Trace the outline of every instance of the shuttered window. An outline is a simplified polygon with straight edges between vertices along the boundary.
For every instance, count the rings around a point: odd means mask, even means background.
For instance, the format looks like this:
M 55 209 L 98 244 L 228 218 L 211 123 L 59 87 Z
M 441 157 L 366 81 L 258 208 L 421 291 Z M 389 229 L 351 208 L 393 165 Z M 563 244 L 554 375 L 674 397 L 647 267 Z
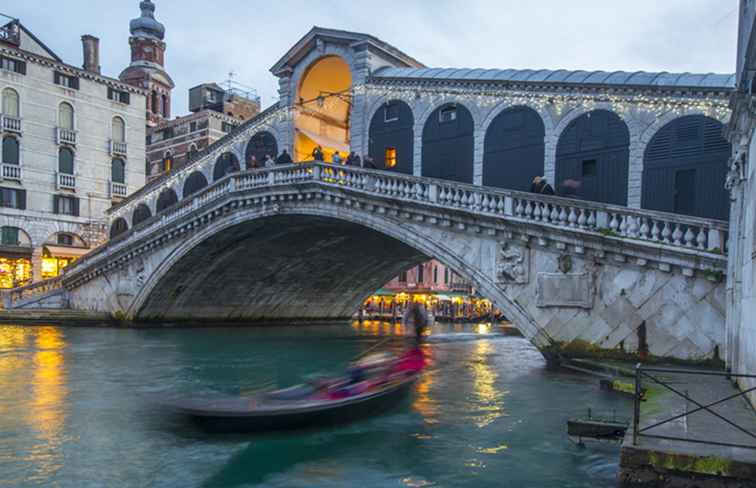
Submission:
M 122 91 L 114 89 L 109 87 L 108 90 L 108 99 L 121 103 L 126 104 L 130 104 L 130 94 L 126 91 Z
M 78 77 L 65 74 L 56 71 L 54 74 L 54 83 L 61 86 L 72 89 L 79 90 L 79 79 Z
M 19 141 L 15 137 L 7 136 L 2 139 L 2 163 L 7 164 L 11 164 L 18 165 L 20 162 L 20 158 Z
M 26 191 L 21 189 L 5 188 L 0 188 L 0 206 L 7 208 L 13 208 L 22 210 L 26 209 Z
M 1 233 L 2 245 L 7 246 L 19 246 L 20 243 L 19 238 L 19 229 L 15 227 L 4 226 Z
M 63 215 L 79 216 L 79 199 L 71 196 L 55 195 L 53 197 L 53 213 Z
M 16 59 L 2 56 L 0 59 L 0 68 L 9 71 L 24 75 L 26 74 L 26 62 Z

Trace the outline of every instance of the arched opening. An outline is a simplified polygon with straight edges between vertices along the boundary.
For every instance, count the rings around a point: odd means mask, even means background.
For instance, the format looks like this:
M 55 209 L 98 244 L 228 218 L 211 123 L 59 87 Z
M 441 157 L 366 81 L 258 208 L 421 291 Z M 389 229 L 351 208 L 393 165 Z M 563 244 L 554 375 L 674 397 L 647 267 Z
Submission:
M 543 176 L 544 170 L 545 149 L 544 145 L 545 127 L 542 119 L 536 111 L 528 107 L 519 106 L 504 110 L 496 116 L 487 129 L 484 142 L 483 173 L 483 185 L 522 191 L 528 191 L 535 176 Z
M 161 192 L 159 196 L 156 205 L 156 212 L 159 213 L 165 209 L 170 207 L 178 202 L 178 198 L 175 191 L 171 188 L 167 188 Z
M 60 103 L 59 109 L 58 126 L 63 129 L 70 130 L 75 130 L 74 110 L 72 105 L 66 102 Z
M 468 183 L 473 183 L 474 135 L 474 123 L 472 115 L 468 109 L 461 104 L 449 103 L 438 108 L 428 117 L 423 129 L 422 146 L 422 175 Z
M 343 155 L 349 152 L 352 75 L 348 64 L 339 56 L 326 56 L 314 62 L 303 75 L 296 96 L 295 140 L 294 151 L 295 161 L 311 160 L 314 149 L 319 145 L 322 149 L 326 160 L 330 161 L 334 152 L 339 151 Z
M 120 117 L 114 117 L 112 120 L 112 138 L 114 142 L 122 143 L 126 142 L 126 128 L 124 120 Z
M 159 113 L 158 100 L 158 96 L 157 92 L 153 90 L 150 99 L 151 111 L 154 115 Z
M 14 89 L 10 88 L 5 88 L 2 93 L 2 113 L 7 116 L 15 118 L 20 118 L 20 99 L 18 93 Z
M 717 120 L 701 115 L 690 115 L 673 120 L 660 129 L 652 138 L 645 151 L 642 185 L 642 207 L 646 209 L 678 213 L 700 217 L 727 220 L 729 216 L 729 201 L 725 183 L 728 162 L 732 151 L 731 145 L 724 137 L 722 124 Z
M 246 146 L 245 155 L 245 162 L 247 170 L 257 167 L 262 167 L 266 155 L 270 155 L 274 160 L 278 153 L 277 141 L 273 135 L 266 131 L 255 133 Z
M 183 188 L 183 198 L 186 198 L 191 195 L 199 191 L 207 186 L 208 182 L 205 176 L 200 171 L 195 171 L 190 174 L 185 181 Z
M 414 118 L 412 110 L 408 104 L 399 100 L 391 100 L 379 108 L 371 119 L 369 130 L 369 154 L 378 168 L 394 171 L 406 174 L 413 174 L 414 142 Z
M 151 212 L 149 208 L 146 204 L 139 204 L 134 211 L 132 218 L 132 226 L 135 226 L 147 220 L 152 216 Z
M 118 158 L 114 158 L 111 162 L 111 178 L 112 182 L 116 183 L 125 184 L 125 163 L 122 159 Z
M 594 110 L 579 117 L 570 123 L 559 138 L 556 155 L 556 190 L 559 195 L 612 204 L 627 205 L 627 196 L 629 161 L 629 129 L 616 113 L 604 110 Z
M 59 150 L 59 162 L 58 171 L 63 174 L 72 175 L 74 174 L 74 154 L 71 148 L 65 147 L 61 147 Z
M 128 224 L 124 218 L 117 218 L 112 222 L 110 230 L 110 237 L 111 239 L 116 237 L 127 232 L 128 230 Z
M 7 164 L 20 165 L 20 144 L 18 139 L 12 136 L 5 136 L 2 140 L 2 163 Z
M 216 161 L 213 171 L 213 181 L 216 181 L 224 177 L 229 174 L 240 171 L 240 167 L 238 159 L 233 153 L 227 152 L 221 154 Z

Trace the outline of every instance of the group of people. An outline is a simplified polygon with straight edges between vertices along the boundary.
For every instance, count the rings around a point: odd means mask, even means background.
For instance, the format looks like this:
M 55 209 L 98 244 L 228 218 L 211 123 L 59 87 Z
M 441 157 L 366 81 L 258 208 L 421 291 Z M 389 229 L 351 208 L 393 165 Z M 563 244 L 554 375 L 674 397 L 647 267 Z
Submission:
M 577 198 L 581 183 L 579 180 L 572 179 L 568 179 L 559 184 L 559 196 L 570 198 Z M 554 188 L 550 185 L 545 177 L 541 176 L 535 176 L 531 185 L 530 192 L 546 195 L 556 195 Z
M 365 156 L 363 165 L 363 159 L 354 151 L 350 151 L 345 159 L 337 149 L 333 154 L 331 160 L 332 164 L 337 164 L 351 166 L 358 166 L 373 169 L 377 169 L 377 168 L 373 160 L 370 156 Z M 311 154 L 314 161 L 321 162 L 325 162 L 325 156 L 322 147 L 318 145 L 313 150 Z
M 274 160 L 270 154 L 266 154 L 262 162 L 258 161 L 256 155 L 251 154 L 247 162 L 247 168 L 270 168 L 276 165 L 292 164 L 293 161 L 290 155 L 285 148 L 282 153 Z

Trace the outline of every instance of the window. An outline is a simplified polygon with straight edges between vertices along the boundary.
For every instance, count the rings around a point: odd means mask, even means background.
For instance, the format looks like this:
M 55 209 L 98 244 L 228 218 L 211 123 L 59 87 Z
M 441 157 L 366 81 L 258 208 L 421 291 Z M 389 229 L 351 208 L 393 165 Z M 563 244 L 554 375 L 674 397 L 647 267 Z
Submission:
M 232 131 L 235 127 L 233 124 L 226 122 L 222 122 L 222 131 L 227 133 Z
M 125 184 L 125 163 L 122 159 L 118 158 L 114 158 L 111 163 L 111 180 L 116 183 Z
M 197 129 L 197 122 L 191 122 L 189 126 L 190 126 L 190 132 L 195 132 Z
M 1 238 L 1 242 L 3 246 L 20 246 L 19 233 L 19 229 L 14 227 L 3 226 L 2 229 Z
M 145 142 L 147 146 L 151 145 L 152 143 L 152 135 L 150 134 L 146 136 Z
M 79 216 L 79 199 L 71 196 L 54 195 L 53 210 L 55 214 L 77 216 Z
M 594 159 L 590 160 L 584 160 L 582 163 L 582 176 L 587 177 L 596 176 L 597 172 L 597 161 Z
M 407 273 L 406 271 L 402 271 L 399 275 L 398 280 L 401 283 L 406 283 L 407 281 Z
M 453 107 L 446 107 L 439 111 L 439 121 L 442 123 L 447 122 L 451 122 L 457 119 L 457 108 L 452 106 Z
M 126 139 L 126 133 L 125 124 L 122 118 L 118 117 L 114 117 L 112 121 L 112 137 L 113 141 L 123 143 Z
M 63 174 L 74 175 L 74 153 L 70 148 L 66 147 L 59 148 L 59 167 L 58 171 Z
M 390 103 L 385 106 L 384 118 L 384 122 L 388 122 L 397 121 L 399 118 L 399 113 L 400 105 L 397 103 Z
M 158 96 L 156 91 L 151 92 L 151 97 L 150 104 L 152 113 L 158 113 Z
M 206 92 L 206 99 L 207 101 L 212 103 L 216 102 L 216 94 L 213 90 L 207 89 Z
M 385 168 L 394 168 L 397 164 L 397 155 L 395 147 L 387 147 L 385 150 Z
M 167 127 L 161 131 L 162 135 L 162 139 L 164 140 L 173 138 L 175 135 L 174 131 L 174 127 Z
M 2 113 L 5 115 L 16 118 L 20 118 L 20 108 L 19 97 L 18 93 L 14 90 L 10 88 L 6 88 L 2 93 Z
M 23 61 L 11 58 L 5 57 L 0 57 L 0 67 L 1 69 L 25 75 L 26 73 L 26 63 Z
M 75 76 L 67 75 L 56 71 L 54 74 L 54 83 L 61 86 L 72 89 L 79 90 L 79 78 Z
M 74 236 L 70 234 L 60 233 L 58 234 L 57 235 L 57 244 L 60 245 L 69 246 L 73 246 L 74 244 Z
M 438 284 L 438 270 L 437 266 L 434 266 L 433 269 L 433 280 L 434 284 Z
M 195 144 L 191 144 L 189 147 L 187 155 L 188 159 L 192 159 L 198 152 L 197 146 Z
M 7 208 L 14 208 L 24 210 L 26 207 L 26 191 L 24 190 L 9 188 L 0 188 L 0 206 Z
M 125 91 L 121 91 L 108 87 L 108 99 L 121 103 L 126 104 L 130 104 L 130 96 L 129 92 Z
M 449 284 L 449 270 L 450 269 L 446 268 L 444 270 L 444 284 Z
M 74 111 L 73 106 L 65 102 L 60 104 L 59 109 L 59 119 L 58 123 L 60 128 L 70 130 L 74 130 L 75 123 L 74 120 Z
M 166 95 L 162 95 L 162 99 L 161 108 L 162 108 L 161 112 L 164 117 L 167 118 L 169 117 L 169 108 L 168 99 Z
M 19 142 L 16 138 L 9 136 L 5 136 L 2 141 L 2 163 L 7 164 L 11 164 L 18 165 L 20 162 L 19 156 L 20 156 L 19 146 Z
M 423 265 L 418 265 L 417 270 L 417 278 L 416 283 L 420 283 L 424 282 L 424 269 Z

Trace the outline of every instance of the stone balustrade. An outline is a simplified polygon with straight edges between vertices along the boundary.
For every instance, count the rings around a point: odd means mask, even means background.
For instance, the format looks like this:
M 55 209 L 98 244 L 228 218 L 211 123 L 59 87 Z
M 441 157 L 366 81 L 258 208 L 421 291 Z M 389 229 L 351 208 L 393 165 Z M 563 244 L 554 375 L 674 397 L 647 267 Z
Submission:
M 7 180 L 21 181 L 22 177 L 22 167 L 17 164 L 10 164 L 4 163 L 1 165 L 2 169 L 2 179 Z
M 20 134 L 22 131 L 22 123 L 20 118 L 4 114 L 0 115 L 0 119 L 2 123 L 2 128 L 4 131 L 16 133 Z
M 121 198 L 126 197 L 128 193 L 126 184 L 117 182 L 111 181 L 111 197 L 116 197 Z
M 128 146 L 126 142 L 120 142 L 110 139 L 109 150 L 111 156 L 126 156 L 127 152 Z
M 76 145 L 77 141 L 77 131 L 59 127 L 56 130 L 56 138 L 57 144 L 65 144 Z
M 11 309 L 18 305 L 20 302 L 62 289 L 63 285 L 62 280 L 62 275 L 32 284 L 8 290 L 3 291 L 3 304 L 6 309 Z
M 70 189 L 75 190 L 76 186 L 76 179 L 75 175 L 58 172 L 57 175 L 57 187 L 60 189 Z

